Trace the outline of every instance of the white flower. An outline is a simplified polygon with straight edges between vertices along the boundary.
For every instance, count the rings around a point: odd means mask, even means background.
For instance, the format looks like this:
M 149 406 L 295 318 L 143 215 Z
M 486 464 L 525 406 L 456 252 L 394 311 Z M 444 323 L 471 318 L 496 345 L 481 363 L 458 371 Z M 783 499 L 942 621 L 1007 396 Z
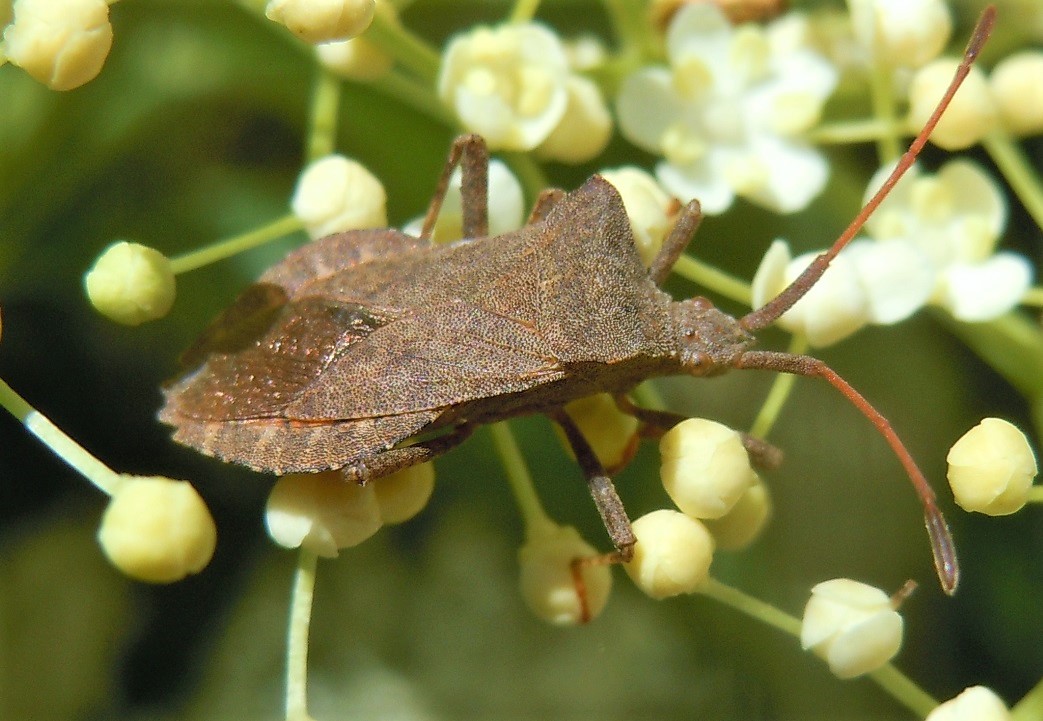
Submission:
M 157 250 L 140 244 L 121 241 L 109 246 L 99 257 L 84 279 L 85 288 L 90 302 L 101 313 L 112 320 L 128 325 L 135 325 L 165 316 L 173 304 L 176 296 L 176 282 L 169 259 Z
M 632 458 L 637 449 L 639 421 L 633 416 L 622 412 L 617 406 L 612 396 L 606 393 L 599 393 L 569 403 L 563 408 L 579 429 L 601 463 L 610 474 L 620 469 Z
M 289 548 L 303 547 L 320 556 L 336 557 L 340 549 L 360 544 L 374 534 L 382 525 L 381 509 L 376 496 L 375 485 L 379 480 L 364 486 L 345 480 L 338 471 L 310 474 L 291 474 L 280 477 L 271 490 L 267 503 L 265 519 L 269 534 L 279 545 Z
M 1038 471 L 1035 455 L 1026 437 L 1015 425 L 998 418 L 985 418 L 961 437 L 952 447 L 947 455 L 948 469 L 947 476 L 957 503 L 965 510 L 979 512 L 994 516 L 1011 514 L 1021 509 L 1025 504 L 1034 479 Z
M 616 188 L 622 198 L 630 223 L 639 255 L 646 266 L 651 265 L 661 249 L 665 238 L 676 221 L 680 206 L 677 200 L 665 192 L 650 174 L 634 165 L 601 171 L 601 175 Z
M 767 487 L 760 478 L 756 476 L 754 484 L 747 488 L 728 513 L 716 519 L 704 519 L 704 524 L 710 532 L 715 540 L 718 549 L 731 551 L 743 549 L 753 543 L 767 525 L 772 513 L 772 502 Z
M 435 476 L 433 464 L 428 462 L 408 467 L 373 481 L 372 483 L 383 523 L 390 524 L 401 523 L 413 517 L 425 507 L 433 491 Z
M 852 27 L 859 43 L 869 51 L 877 61 L 896 66 L 919 67 L 933 59 L 944 49 L 952 30 L 952 19 L 950 10 L 943 0 L 848 0 L 852 21 Z
M 599 553 L 580 536 L 576 528 L 548 523 L 530 528 L 525 544 L 519 551 L 520 587 L 523 599 L 536 616 L 556 625 L 574 625 L 587 622 L 599 615 L 606 605 L 612 585 L 612 577 L 608 566 L 604 564 L 587 564 L 578 570 L 582 585 L 578 585 L 572 562 L 579 559 L 596 557 Z
M 491 159 L 488 169 L 488 216 L 490 237 L 519 229 L 523 225 L 526 215 L 523 191 L 520 183 L 503 161 Z M 458 167 L 451 176 L 447 191 L 433 229 L 432 240 L 436 243 L 447 243 L 462 239 L 462 197 L 461 193 L 462 173 Z M 404 232 L 419 237 L 424 219 L 422 215 L 406 224 Z
M 708 578 L 714 550 L 713 538 L 700 521 L 677 511 L 664 509 L 649 513 L 635 520 L 632 525 L 637 541 L 632 560 L 624 565 L 626 572 L 640 589 L 652 598 L 661 599 L 696 591 Z
M 899 182 L 866 224 L 865 231 L 878 241 L 895 242 L 911 245 L 925 255 L 934 272 L 931 301 L 945 308 L 960 320 L 975 322 L 992 319 L 1014 308 L 1031 284 L 1032 268 L 1026 259 L 1013 253 L 993 253 L 1006 224 L 1007 210 L 1003 195 L 994 180 L 973 162 L 959 159 L 947 163 L 934 175 L 923 173 L 914 165 Z M 869 182 L 866 199 L 883 183 L 892 168 L 884 167 Z
M 171 583 L 202 570 L 210 561 L 216 546 L 216 526 L 205 503 L 190 483 L 162 477 L 124 476 L 105 510 L 98 534 L 99 542 L 106 555 L 115 566 L 132 578 L 151 583 Z
M 569 75 L 567 58 L 560 39 L 551 31 L 538 24 L 527 23 L 488 27 L 478 27 L 453 39 L 445 50 L 438 79 L 438 92 L 443 102 L 454 110 L 464 127 L 483 136 L 491 150 L 532 150 L 547 138 L 563 117 L 568 103 L 567 79 Z
M 334 233 L 354 229 L 387 226 L 386 207 L 386 194 L 380 181 L 359 163 L 344 156 L 333 154 L 312 162 L 303 170 L 291 201 L 291 206 L 294 213 L 305 225 L 310 236 L 314 239 Z
M 999 111 L 984 74 L 978 67 L 974 65 L 931 134 L 930 141 L 945 150 L 960 150 L 975 145 L 999 124 Z M 908 125 L 911 132 L 918 132 L 926 123 L 951 81 L 958 64 L 954 58 L 940 58 L 922 67 L 913 77 L 909 86 L 909 108 Z
M 890 598 L 880 589 L 848 579 L 834 579 L 816 584 L 804 612 L 801 633 L 801 645 L 826 661 L 833 674 L 842 679 L 852 678 L 877 669 L 891 660 L 897 653 L 902 643 L 903 619 L 892 607 Z
M 17 0 L 13 5 L 14 20 L 4 31 L 4 49 L 7 59 L 53 90 L 69 90 L 83 85 L 98 75 L 110 50 L 113 36 L 108 13 L 108 4 L 103 0 Z
M 955 697 L 942 703 L 928 714 L 925 721 L 1011 721 L 1012 717 L 1011 713 L 1004 702 L 989 688 L 982 686 L 974 686 L 966 689 Z
M 322 43 L 337 40 L 344 40 L 359 35 L 369 27 L 375 11 L 375 0 L 269 0 L 265 12 L 268 18 L 283 25 L 305 42 L 314 43 Z
M 800 210 L 823 189 L 828 173 L 827 163 L 818 152 L 796 138 L 817 122 L 823 105 L 835 85 L 837 72 L 825 59 L 807 49 L 802 42 L 803 23 L 796 15 L 774 22 L 765 29 L 752 25 L 733 28 L 713 3 L 697 3 L 681 8 L 671 23 L 666 39 L 670 68 L 656 67 L 642 69 L 625 79 L 617 99 L 620 128 L 625 137 L 646 150 L 665 156 L 655 170 L 666 190 L 684 200 L 698 197 L 708 215 L 722 212 L 730 206 L 736 193 L 781 213 Z
M 989 77 L 990 87 L 1006 129 L 1019 136 L 1032 135 L 1043 133 L 1043 85 L 1039 82 L 1043 74 L 1043 52 L 1036 50 L 1019 52 L 1003 58 L 993 69 Z
M 683 513 L 698 518 L 718 518 L 728 513 L 747 489 L 755 483 L 756 476 L 751 467 L 748 454 L 737 431 L 707 419 L 685 419 L 665 433 L 660 441 L 661 464 L 660 475 L 667 493 Z

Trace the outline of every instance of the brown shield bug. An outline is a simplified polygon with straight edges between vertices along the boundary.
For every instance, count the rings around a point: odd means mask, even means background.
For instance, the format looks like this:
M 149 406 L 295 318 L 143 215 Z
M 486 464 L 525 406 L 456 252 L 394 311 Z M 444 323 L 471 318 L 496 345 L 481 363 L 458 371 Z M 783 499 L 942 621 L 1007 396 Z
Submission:
M 295 251 L 246 290 L 184 355 L 188 372 L 168 388 L 160 419 L 175 427 L 174 439 L 213 456 L 275 474 L 340 469 L 346 478 L 361 483 L 436 457 L 461 443 L 478 425 L 526 414 L 545 413 L 563 427 L 621 560 L 629 560 L 636 538 L 609 477 L 562 405 L 599 391 L 615 394 L 620 407 L 652 426 L 671 425 L 678 417 L 636 408 L 624 394 L 646 378 L 671 375 L 711 376 L 738 367 L 826 378 L 874 424 L 902 462 L 923 505 L 939 578 L 947 593 L 957 587 L 958 570 L 953 543 L 933 491 L 887 420 L 824 362 L 805 355 L 752 350 L 753 332 L 768 326 L 800 299 L 815 283 L 913 161 L 977 55 L 995 20 L 991 8 L 982 17 L 946 96 L 882 188 L 828 251 L 767 305 L 736 320 L 701 296 L 677 302 L 659 288 L 702 218 L 696 200 L 686 205 L 650 269 L 641 264 L 621 199 L 613 187 L 597 175 L 574 192 L 545 191 L 522 230 L 487 238 L 487 150 L 479 136 L 464 136 L 455 141 L 418 239 L 392 229 L 350 231 L 322 238 Z M 455 165 L 463 169 L 464 241 L 436 247 L 428 240 Z

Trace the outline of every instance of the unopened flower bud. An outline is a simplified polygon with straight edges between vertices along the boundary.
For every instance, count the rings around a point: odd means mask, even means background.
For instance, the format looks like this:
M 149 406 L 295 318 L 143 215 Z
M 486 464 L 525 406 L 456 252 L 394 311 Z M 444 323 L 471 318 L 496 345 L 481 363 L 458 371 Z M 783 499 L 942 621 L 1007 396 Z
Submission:
M 955 697 L 942 703 L 928 714 L 925 721 L 1011 721 L 1012 715 L 1005 703 L 989 688 L 982 686 L 974 686 L 966 689 Z
M 740 435 L 735 431 L 721 424 L 705 419 L 688 419 L 671 428 L 660 440 L 661 466 L 661 479 L 668 494 L 681 511 L 696 518 L 718 518 L 729 512 L 747 489 L 755 482 L 756 478 Z
M 341 77 L 351 80 L 369 82 L 378 80 L 386 75 L 393 68 L 394 60 L 382 49 L 365 37 L 356 37 L 347 40 L 323 43 L 316 46 L 316 52 L 321 63 L 327 68 Z
M 403 523 L 413 517 L 425 507 L 433 492 L 435 476 L 434 466 L 428 462 L 408 467 L 373 481 L 372 483 L 383 522 L 387 524 Z
M 767 525 L 772 513 L 771 498 L 766 485 L 760 478 L 756 476 L 754 484 L 747 488 L 729 512 L 716 519 L 705 520 L 704 523 L 713 536 L 718 549 L 730 551 L 740 550 L 752 544 Z
M 140 244 L 121 241 L 111 245 L 104 251 L 84 278 L 86 292 L 93 306 L 101 313 L 114 321 L 128 325 L 135 325 L 165 316 L 173 304 L 176 294 L 176 282 L 169 259 L 157 250 Z
M 375 0 L 270 0 L 265 11 L 267 18 L 283 25 L 305 42 L 320 43 L 351 38 L 357 36 L 366 30 L 372 21 L 376 5 Z
M 661 599 L 696 591 L 708 578 L 714 550 L 714 540 L 703 524 L 696 519 L 674 510 L 662 509 L 645 515 L 633 522 L 632 527 L 637 540 L 632 560 L 624 565 L 626 572 L 640 589 L 652 598 Z
M 289 548 L 302 547 L 322 557 L 336 557 L 340 549 L 360 544 L 374 534 L 382 524 L 381 513 L 374 486 L 378 481 L 362 486 L 347 480 L 337 471 L 311 474 L 289 474 L 278 479 L 269 496 L 266 511 L 266 523 L 269 534 L 279 545 Z
M 897 654 L 902 642 L 903 620 L 892 606 L 890 598 L 880 589 L 848 579 L 834 579 L 816 584 L 804 612 L 801 633 L 801 645 L 806 650 L 810 650 L 826 661 L 833 674 L 842 679 L 852 678 L 877 669 L 887 663 Z
M 609 567 L 603 564 L 579 565 L 574 572 L 573 563 L 579 559 L 596 557 L 599 553 L 582 538 L 574 527 L 548 524 L 530 530 L 529 536 L 519 552 L 520 586 L 523 599 L 535 615 L 544 620 L 557 625 L 574 625 L 587 622 L 599 615 L 606 605 L 611 588 L 612 579 Z M 577 570 L 581 581 L 577 585 Z
M 1037 50 L 1019 52 L 1006 57 L 993 68 L 989 78 L 990 86 L 1005 127 L 1013 134 L 1023 136 L 1043 133 L 1043 87 L 1040 82 L 1043 72 L 1043 52 Z
M 612 133 L 612 120 L 599 89 L 593 82 L 581 76 L 571 75 L 566 80 L 567 102 L 566 111 L 557 125 L 535 150 L 537 156 L 542 159 L 574 164 L 586 162 L 598 156 L 607 145 Z
M 945 150 L 961 150 L 976 144 L 996 127 L 999 122 L 999 111 L 983 72 L 975 66 L 969 73 L 931 134 L 930 141 Z M 914 75 L 909 88 L 910 107 L 908 121 L 910 130 L 918 132 L 926 123 L 949 85 L 958 64 L 955 59 L 943 58 L 934 61 L 923 67 Z
M 216 546 L 216 528 L 206 504 L 190 483 L 162 477 L 127 476 L 116 488 L 102 518 L 98 539 L 106 555 L 115 566 L 132 578 L 151 583 L 170 583 L 199 572 L 209 563 Z
M 604 393 L 589 396 L 569 403 L 565 406 L 565 411 L 578 427 L 603 466 L 612 473 L 626 465 L 637 450 L 639 421 L 631 415 L 622 412 L 616 405 L 611 395 Z
M 1035 455 L 1026 437 L 1015 425 L 998 418 L 985 418 L 961 437 L 952 447 L 947 455 L 948 469 L 947 476 L 956 501 L 965 510 L 979 512 L 994 516 L 1011 514 L 1021 509 L 1026 503 L 1031 486 L 1038 470 Z
M 108 4 L 103 0 L 16 0 L 13 6 L 14 21 L 8 26 L 3 35 L 7 59 L 53 90 L 69 90 L 83 85 L 98 75 L 111 48 L 112 32 L 108 14 Z
M 385 190 L 379 180 L 360 164 L 341 155 L 329 155 L 308 165 L 301 174 L 291 202 L 293 212 L 305 225 L 310 236 L 314 239 L 346 230 L 387 226 Z
M 678 201 L 663 190 L 653 176 L 635 165 L 602 171 L 603 177 L 616 188 L 622 199 L 630 222 L 638 252 L 645 266 L 650 266 L 662 247 L 664 239 L 673 226 L 680 209 Z
M 943 0 L 849 0 L 852 17 L 852 27 L 859 42 L 883 61 L 897 66 L 918 67 L 933 59 L 944 49 L 952 30 L 951 12 Z

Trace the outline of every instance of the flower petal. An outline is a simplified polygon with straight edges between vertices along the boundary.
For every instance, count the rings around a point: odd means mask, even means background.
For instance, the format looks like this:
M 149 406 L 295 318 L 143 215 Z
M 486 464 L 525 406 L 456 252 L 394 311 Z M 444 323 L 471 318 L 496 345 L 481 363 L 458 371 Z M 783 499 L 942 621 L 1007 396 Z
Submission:
M 955 318 L 969 322 L 979 322 L 993 319 L 1010 310 L 1019 303 L 1022 297 L 1031 284 L 1032 269 L 1025 257 L 1012 253 L 999 253 L 982 263 L 973 265 L 967 264 L 954 264 L 943 271 L 938 294 L 938 302 L 950 311 Z

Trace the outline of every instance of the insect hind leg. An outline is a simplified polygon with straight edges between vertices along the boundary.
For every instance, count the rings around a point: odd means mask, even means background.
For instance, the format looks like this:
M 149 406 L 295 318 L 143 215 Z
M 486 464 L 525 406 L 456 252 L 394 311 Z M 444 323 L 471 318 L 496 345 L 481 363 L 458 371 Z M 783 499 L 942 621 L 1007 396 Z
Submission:
M 433 460 L 451 450 L 465 441 L 473 433 L 474 427 L 468 424 L 460 424 L 444 435 L 403 447 L 389 449 L 363 461 L 341 468 L 340 471 L 345 479 L 363 486 L 370 481 L 409 467 Z

